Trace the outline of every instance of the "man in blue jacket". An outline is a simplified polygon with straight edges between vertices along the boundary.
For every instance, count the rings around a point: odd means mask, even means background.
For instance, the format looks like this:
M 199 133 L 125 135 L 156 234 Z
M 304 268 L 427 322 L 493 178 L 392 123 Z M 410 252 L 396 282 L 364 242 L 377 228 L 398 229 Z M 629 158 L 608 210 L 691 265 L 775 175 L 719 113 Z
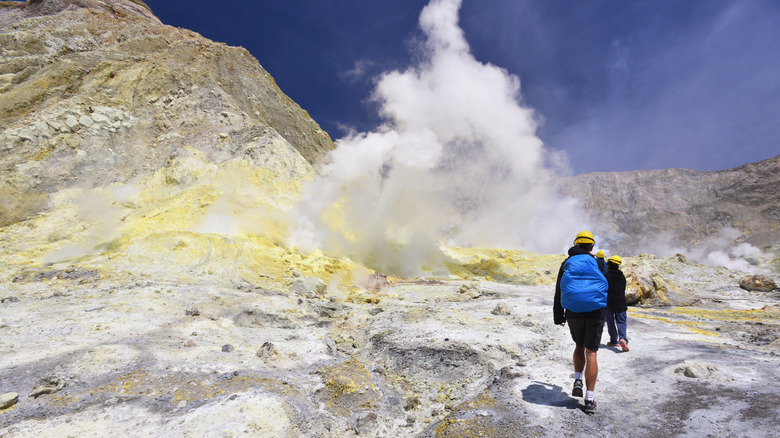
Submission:
M 595 258 L 591 253 L 596 240 L 589 231 L 582 231 L 575 237 L 574 244 L 568 251 L 569 257 L 562 263 L 556 284 L 554 303 L 554 323 L 563 326 L 568 322 L 571 335 L 576 345 L 573 356 L 575 378 L 572 395 L 578 397 L 583 396 L 583 370 L 586 387 L 584 412 L 595 413 L 596 405 L 594 394 L 598 371 L 597 354 L 605 321 L 604 309 L 607 303 L 608 283 Z

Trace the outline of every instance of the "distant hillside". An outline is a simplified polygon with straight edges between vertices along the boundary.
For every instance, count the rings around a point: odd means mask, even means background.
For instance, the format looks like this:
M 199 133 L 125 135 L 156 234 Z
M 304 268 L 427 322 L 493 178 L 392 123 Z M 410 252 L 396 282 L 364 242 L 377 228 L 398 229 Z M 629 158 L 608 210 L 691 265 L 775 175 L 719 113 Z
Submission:
M 708 172 L 682 169 L 666 169 L 660 170 L 586 174 L 566 179 L 563 184 L 562 191 L 581 200 L 597 222 L 601 233 L 612 239 L 615 246 L 635 252 L 641 252 L 646 243 L 663 235 L 673 236 L 672 241 L 682 245 L 701 245 L 719 237 L 724 228 L 734 228 L 743 235 L 737 241 L 745 241 L 763 249 L 780 250 L 780 155 L 770 159 L 726 170 Z
M 42 209 L 46 195 L 71 186 L 90 187 L 128 181 L 154 173 L 186 146 L 205 152 L 209 158 L 218 163 L 246 152 L 247 144 L 271 134 L 282 137 L 312 165 L 334 147 L 330 137 L 296 103 L 286 96 L 248 50 L 211 41 L 189 30 L 163 25 L 140 0 L 31 0 L 26 3 L 0 1 L 0 199 L 0 226 L 16 222 Z

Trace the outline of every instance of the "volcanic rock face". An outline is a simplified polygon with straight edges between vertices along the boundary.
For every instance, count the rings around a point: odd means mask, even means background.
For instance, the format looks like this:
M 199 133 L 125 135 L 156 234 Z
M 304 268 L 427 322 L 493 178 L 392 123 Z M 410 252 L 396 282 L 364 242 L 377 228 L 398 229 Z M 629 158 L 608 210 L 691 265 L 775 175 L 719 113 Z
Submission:
M 217 164 L 244 153 L 246 144 L 273 131 L 314 165 L 333 146 L 329 137 L 302 109 L 279 90 L 273 79 L 246 50 L 212 42 L 193 32 L 163 25 L 140 0 L 42 0 L 25 3 L 3 2 L 0 8 L 0 192 L 4 201 L 0 209 L 0 225 L 10 224 L 43 208 L 43 195 L 73 186 L 87 188 L 132 180 L 153 174 L 185 145 L 202 151 Z
M 646 245 L 657 238 L 668 238 L 680 245 L 706 245 L 709 240 L 717 239 L 725 228 L 738 230 L 739 240 L 748 242 L 762 249 L 780 249 L 780 155 L 770 159 L 726 170 L 706 172 L 683 169 L 672 169 L 610 173 L 593 173 L 576 176 L 564 181 L 562 191 L 581 200 L 605 236 L 628 236 L 624 239 L 618 238 L 612 242 L 623 251 L 635 253 L 647 252 Z

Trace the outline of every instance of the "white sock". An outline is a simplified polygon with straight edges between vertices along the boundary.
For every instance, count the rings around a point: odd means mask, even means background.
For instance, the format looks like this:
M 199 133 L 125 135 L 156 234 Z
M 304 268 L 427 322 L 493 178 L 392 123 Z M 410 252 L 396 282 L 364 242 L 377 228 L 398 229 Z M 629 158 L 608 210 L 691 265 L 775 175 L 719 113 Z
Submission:
M 582 372 L 575 372 L 574 375 L 575 380 L 577 379 L 581 380 L 582 378 Z
M 595 395 L 594 392 L 595 391 L 586 391 L 585 398 L 585 400 L 594 400 Z

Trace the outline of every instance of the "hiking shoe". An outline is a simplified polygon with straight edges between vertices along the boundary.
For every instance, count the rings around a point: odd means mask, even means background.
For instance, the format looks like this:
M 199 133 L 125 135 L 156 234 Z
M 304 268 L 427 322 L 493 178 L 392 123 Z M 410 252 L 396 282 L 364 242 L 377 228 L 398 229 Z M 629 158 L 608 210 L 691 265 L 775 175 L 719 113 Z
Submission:
M 584 412 L 590 414 L 594 414 L 597 406 L 597 403 L 593 400 L 585 400 L 585 403 Z
M 619 342 L 623 352 L 625 352 L 629 351 L 629 348 L 625 339 L 621 339 Z
M 581 379 L 575 379 L 573 388 L 572 392 L 572 396 L 578 397 L 582 397 L 583 395 L 583 383 Z

